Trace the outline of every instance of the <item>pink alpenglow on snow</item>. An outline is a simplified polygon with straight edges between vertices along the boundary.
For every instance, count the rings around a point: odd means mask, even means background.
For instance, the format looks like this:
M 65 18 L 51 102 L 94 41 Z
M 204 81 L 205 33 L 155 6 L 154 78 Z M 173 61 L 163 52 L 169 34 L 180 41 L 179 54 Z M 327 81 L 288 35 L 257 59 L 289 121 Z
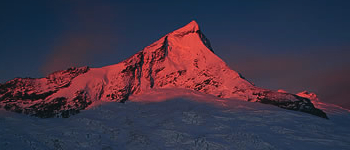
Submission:
M 324 118 L 328 118 L 325 112 L 315 107 L 309 97 L 305 97 L 285 92 L 279 92 L 261 88 L 258 87 L 248 81 L 237 72 L 229 68 L 227 64 L 214 53 L 209 41 L 194 20 L 185 26 L 166 35 L 129 58 L 117 64 L 112 65 L 100 68 L 91 68 L 87 67 L 77 68 L 71 68 L 67 70 L 56 72 L 45 78 L 35 79 L 24 78 L 24 79 L 17 78 L 0 85 L 0 106 L 8 110 L 32 115 L 40 117 L 67 117 L 102 101 L 108 101 L 124 102 L 128 100 L 130 96 L 144 94 L 156 89 L 164 89 L 175 88 L 186 89 L 196 91 L 214 96 L 224 101 L 237 100 L 256 102 L 273 105 L 286 109 L 300 111 Z M 164 93 L 165 97 L 168 93 Z
M 302 91 L 304 92 L 297 93 L 298 96 L 310 99 L 314 106 L 323 110 L 328 114 L 333 114 L 337 113 L 350 112 L 350 110 L 346 109 L 336 105 L 323 102 L 320 100 L 319 100 L 318 96 L 314 93 L 306 91 Z
M 278 90 L 277 91 L 277 92 L 284 93 L 289 93 L 287 91 L 280 89 Z

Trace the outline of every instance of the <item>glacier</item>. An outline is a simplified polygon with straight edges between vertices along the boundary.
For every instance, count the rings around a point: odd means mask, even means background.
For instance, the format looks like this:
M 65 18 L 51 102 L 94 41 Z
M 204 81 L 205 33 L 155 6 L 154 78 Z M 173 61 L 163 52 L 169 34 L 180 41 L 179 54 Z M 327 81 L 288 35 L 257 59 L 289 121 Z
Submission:
M 270 105 L 221 98 L 186 89 L 171 89 L 161 89 L 130 97 L 130 100 L 124 103 L 110 102 L 103 102 L 68 118 L 49 118 L 43 119 L 5 111 L 0 111 L 0 149 L 100 149 L 181 149 L 238 150 L 286 150 L 305 150 L 316 149 L 320 150 L 343 149 L 350 149 L 350 112 L 344 109 L 336 109 L 337 111 L 327 111 L 330 106 L 323 107 L 330 118 L 329 120 L 300 112 L 283 109 Z M 165 97 L 163 93 L 169 93 Z

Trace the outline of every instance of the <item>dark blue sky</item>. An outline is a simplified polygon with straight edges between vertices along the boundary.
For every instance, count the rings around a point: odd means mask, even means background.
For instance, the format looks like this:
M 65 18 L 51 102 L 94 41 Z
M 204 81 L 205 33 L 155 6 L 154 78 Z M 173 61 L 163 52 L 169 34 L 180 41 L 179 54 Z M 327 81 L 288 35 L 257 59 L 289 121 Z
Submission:
M 204 33 L 210 40 L 216 54 L 223 59 L 235 70 L 259 86 L 274 89 L 284 89 L 291 92 L 297 92 L 303 90 L 309 90 L 317 93 L 322 100 L 334 103 L 350 108 L 350 97 L 347 93 L 350 88 L 350 60 L 350 0 L 341 0 L 265 1 L 258 0 L 254 1 L 191 1 L 179 0 L 171 2 L 167 1 L 128 2 L 108 1 L 85 1 L 81 0 L 69 1 L 2 1 L 0 3 L 0 82 L 5 82 L 15 77 L 42 77 L 53 71 L 67 68 L 71 66 L 84 66 L 99 67 L 120 62 L 153 42 L 162 36 L 188 23 L 192 20 L 196 20 Z

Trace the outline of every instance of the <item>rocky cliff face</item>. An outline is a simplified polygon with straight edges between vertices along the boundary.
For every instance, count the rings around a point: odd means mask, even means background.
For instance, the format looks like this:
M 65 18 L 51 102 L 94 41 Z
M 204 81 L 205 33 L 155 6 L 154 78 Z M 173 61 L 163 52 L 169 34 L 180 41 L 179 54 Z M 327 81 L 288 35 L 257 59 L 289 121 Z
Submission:
M 275 105 L 282 108 L 301 111 L 322 117 L 327 118 L 326 114 L 322 111 L 314 107 L 309 99 L 292 94 L 273 91 L 256 87 L 245 79 L 238 73 L 229 68 L 219 57 L 215 55 L 209 41 L 200 30 L 196 22 L 193 21 L 187 25 L 166 35 L 157 41 L 121 63 L 101 68 L 72 68 L 65 71 L 57 72 L 50 75 L 46 78 L 38 79 L 14 79 L 0 86 L 0 106 L 8 110 L 30 114 L 41 117 L 53 117 L 57 116 L 64 117 L 74 114 L 87 107 L 97 101 L 114 101 L 123 102 L 127 100 L 130 95 L 137 94 L 156 88 L 182 88 L 194 90 L 224 98 L 231 98 Z

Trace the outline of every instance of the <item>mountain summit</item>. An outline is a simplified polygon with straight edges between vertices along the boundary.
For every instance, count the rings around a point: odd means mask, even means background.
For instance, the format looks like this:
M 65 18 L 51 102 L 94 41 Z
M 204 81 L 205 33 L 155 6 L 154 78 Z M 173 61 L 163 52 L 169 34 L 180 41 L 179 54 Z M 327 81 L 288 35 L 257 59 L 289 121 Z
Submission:
M 204 35 L 195 21 L 193 21 L 183 27 L 166 35 L 129 58 L 117 64 L 100 68 L 91 68 L 87 67 L 73 68 L 66 70 L 53 73 L 44 78 L 37 79 L 27 78 L 17 78 L 0 85 L 0 106 L 8 110 L 32 115 L 40 117 L 67 117 L 91 106 L 98 101 L 110 101 L 125 102 L 132 95 L 136 95 L 153 89 L 166 88 L 180 88 L 193 90 L 223 98 L 231 98 L 224 100 L 236 99 L 275 105 L 282 108 L 300 111 L 327 118 L 326 114 L 322 111 L 316 108 L 309 99 L 292 94 L 279 92 L 260 88 L 255 86 L 246 80 L 238 73 L 229 68 L 219 57 L 215 55 L 209 41 Z

